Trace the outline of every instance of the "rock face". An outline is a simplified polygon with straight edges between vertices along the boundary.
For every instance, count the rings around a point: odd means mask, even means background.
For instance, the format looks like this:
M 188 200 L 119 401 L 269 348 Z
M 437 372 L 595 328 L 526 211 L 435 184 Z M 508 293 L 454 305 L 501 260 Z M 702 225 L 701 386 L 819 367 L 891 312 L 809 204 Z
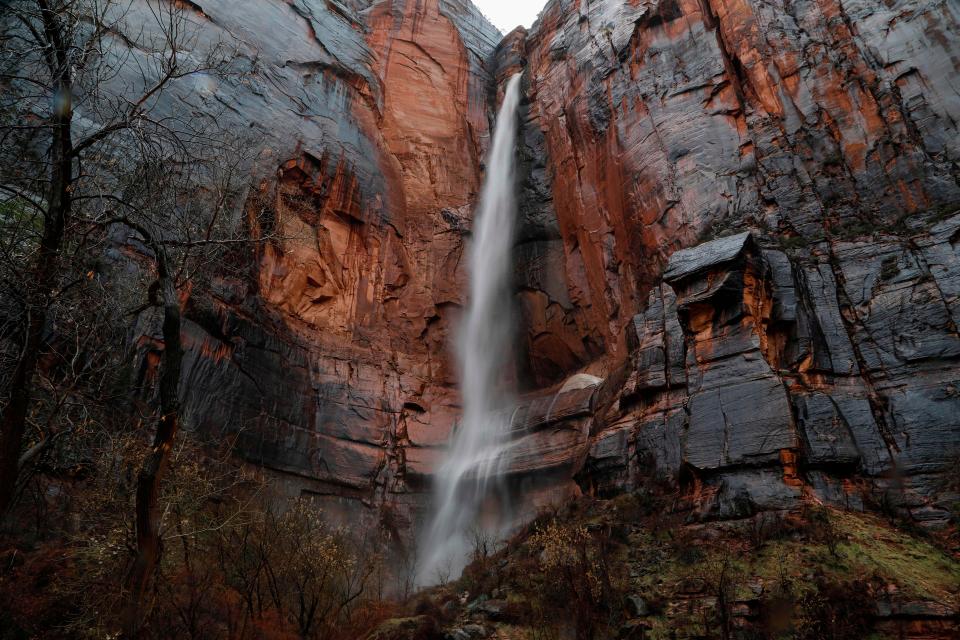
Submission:
M 807 494 L 859 508 L 869 499 L 925 522 L 944 522 L 957 489 L 945 480 L 960 451 L 960 396 L 957 389 L 960 204 L 960 17 L 954 2 L 813 0 L 767 3 L 750 0 L 551 0 L 533 28 L 501 36 L 467 0 L 317 2 L 262 0 L 238 12 L 229 1 L 190 3 L 203 47 L 221 41 L 238 42 L 242 71 L 199 97 L 235 130 L 249 130 L 263 147 L 261 192 L 251 197 L 271 211 L 278 240 L 261 249 L 253 283 L 223 278 L 212 298 L 186 301 L 188 355 L 182 389 L 187 417 L 200 430 L 238 434 L 241 455 L 276 472 L 290 492 L 314 493 L 330 512 L 408 530 L 425 506 L 429 478 L 459 410 L 449 343 L 465 294 L 464 251 L 499 89 L 510 74 L 523 71 L 516 297 L 522 320 L 517 374 L 525 392 L 513 423 L 518 438 L 510 470 L 520 487 L 542 497 L 623 490 L 648 475 L 683 489 L 701 518 L 721 518 L 788 506 Z M 198 100 L 196 86 L 177 86 L 160 109 Z
M 528 100 L 521 157 L 526 158 L 518 264 L 528 384 L 536 389 L 582 370 L 607 377 L 597 397 L 586 461 L 576 478 L 586 490 L 617 491 L 650 474 L 685 491 L 702 517 L 733 517 L 765 509 L 785 508 L 807 494 L 859 508 L 867 500 L 933 524 L 946 522 L 957 488 L 945 479 L 960 449 L 957 355 L 956 234 L 960 204 L 957 137 L 960 19 L 955 7 L 918 2 L 890 4 L 825 0 L 763 3 L 746 0 L 599 1 L 551 0 L 530 32 L 515 31 L 497 48 L 498 76 L 524 65 Z
M 544 230 L 528 243 L 529 264 L 563 267 L 567 284 L 561 292 L 530 277 L 523 303 L 536 329 L 527 339 L 536 355 L 531 361 L 534 384 L 547 382 L 603 353 L 620 358 L 624 351 L 627 327 L 672 252 L 715 230 L 745 225 L 810 240 L 845 229 L 894 225 L 904 216 L 960 202 L 956 173 L 960 148 L 956 128 L 960 16 L 955 7 L 916 1 L 891 5 L 833 0 L 764 3 L 751 0 L 576 1 L 551 0 L 521 48 L 527 64 L 529 108 L 525 153 L 547 168 L 532 167 L 525 190 L 524 225 Z M 517 57 L 515 46 L 504 47 L 504 64 Z M 555 225 L 539 223 L 551 207 L 555 213 Z M 567 323 L 541 321 L 561 313 L 568 317 Z
M 947 470 L 956 462 L 957 425 L 956 358 L 960 342 L 949 313 L 957 301 L 942 293 L 938 281 L 950 282 L 947 272 L 923 271 L 927 253 L 954 250 L 948 239 L 960 229 L 958 214 L 917 235 L 819 243 L 814 254 L 760 247 L 748 231 L 673 253 L 661 284 L 651 292 L 646 309 L 628 328 L 629 343 L 636 346 L 627 378 L 609 407 L 587 464 L 590 480 L 603 488 L 627 485 L 644 470 L 688 489 L 702 517 L 740 517 L 764 510 L 789 508 L 801 496 L 812 494 L 823 500 L 861 509 L 866 499 L 906 513 L 920 521 L 946 523 L 956 491 L 945 483 Z M 616 440 L 623 445 L 603 448 L 604 440 Z
M 251 462 L 278 472 L 290 492 L 311 492 L 344 518 L 379 517 L 379 505 L 413 502 L 400 516 L 405 519 L 423 501 L 423 492 L 407 493 L 408 474 L 417 480 L 416 460 L 432 460 L 458 415 L 458 400 L 448 347 L 452 325 L 463 302 L 465 286 L 463 247 L 482 173 L 481 162 L 489 140 L 492 78 L 487 68 L 500 34 L 465 0 L 334 2 L 263 0 L 238 11 L 232 3 L 214 0 L 183 4 L 197 32 L 197 55 L 221 42 L 238 48 L 237 72 L 198 97 L 194 86 L 176 85 L 157 109 L 173 111 L 186 102 L 221 111 L 221 125 L 235 132 L 250 131 L 250 144 L 260 149 L 261 192 L 251 194 L 251 202 L 269 212 L 276 240 L 264 245 L 258 254 L 254 282 L 221 279 L 212 298 L 195 296 L 186 302 L 186 342 L 190 345 L 182 385 L 186 418 L 194 427 L 216 434 L 237 434 L 239 452 Z M 151 24 L 144 4 L 135 2 L 129 21 Z

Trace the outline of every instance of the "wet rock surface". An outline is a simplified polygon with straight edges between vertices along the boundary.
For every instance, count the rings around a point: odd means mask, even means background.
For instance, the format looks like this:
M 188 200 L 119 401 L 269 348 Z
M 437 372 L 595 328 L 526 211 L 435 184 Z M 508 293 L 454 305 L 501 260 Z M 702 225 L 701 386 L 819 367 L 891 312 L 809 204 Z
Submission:
M 535 378 L 557 377 L 601 353 L 623 357 L 626 328 L 673 253 L 718 230 L 749 226 L 807 243 L 823 237 L 895 225 L 906 216 L 960 203 L 956 164 L 960 148 L 956 144 L 958 16 L 954 7 L 915 1 L 887 5 L 829 0 L 766 3 L 749 0 L 653 0 L 640 2 L 551 0 L 525 39 L 529 108 L 525 152 L 540 158 L 547 171 L 530 170 L 522 192 L 524 221 L 545 218 L 544 208 L 553 208 L 563 249 L 562 265 L 572 306 L 566 324 L 531 328 L 526 339 L 531 344 L 583 342 L 583 352 L 553 352 L 533 364 Z M 565 300 L 542 287 L 541 309 Z
M 955 460 L 960 434 L 955 418 L 960 402 L 951 389 L 956 385 L 955 332 L 947 320 L 952 302 L 933 287 L 933 276 L 908 275 L 914 304 L 905 302 L 898 277 L 908 269 L 882 272 L 883 256 L 891 254 L 914 270 L 917 248 L 935 243 L 941 226 L 960 225 L 960 216 L 954 216 L 923 233 L 903 239 L 821 243 L 819 257 L 762 248 L 745 234 L 715 240 L 674 254 L 662 284 L 651 293 L 646 311 L 633 320 L 634 370 L 610 414 L 610 434 L 628 450 L 615 455 L 616 447 L 593 446 L 586 467 L 602 470 L 606 483 L 625 483 L 637 472 L 648 472 L 687 487 L 703 517 L 743 517 L 762 510 L 789 508 L 810 492 L 825 501 L 848 505 L 893 500 L 900 512 L 926 524 L 947 523 L 954 491 L 943 482 Z M 667 358 L 671 343 L 683 346 L 672 358 Z M 596 437 L 599 444 L 613 437 L 602 431 Z M 666 372 L 671 361 L 675 364 L 669 383 Z M 898 340 L 912 347 L 897 349 Z
M 464 252 L 496 102 L 508 75 L 522 70 L 518 241 L 515 253 L 519 339 L 516 376 L 521 386 L 509 473 L 521 484 L 540 474 L 539 496 L 622 491 L 648 476 L 684 491 L 703 518 L 725 518 L 785 507 L 806 495 L 858 507 L 876 500 L 929 525 L 945 523 L 955 492 L 944 479 L 959 451 L 957 372 L 960 283 L 957 254 L 960 93 L 958 17 L 953 4 L 906 1 L 895 6 L 825 0 L 770 4 L 748 0 L 550 1 L 535 26 L 502 36 L 466 1 L 324 3 L 264 1 L 240 13 L 219 0 L 197 3 L 198 49 L 238 41 L 242 73 L 203 93 L 178 84 L 158 109 L 175 109 L 184 101 L 222 110 L 224 124 L 261 142 L 259 202 L 271 211 L 279 241 L 261 248 L 252 282 L 224 278 L 211 298 L 185 301 L 184 411 L 192 427 L 234 435 L 244 458 L 275 471 L 289 493 L 308 492 L 342 518 L 377 520 L 386 509 L 408 532 L 425 507 L 432 473 L 460 410 L 450 346 L 465 294 Z M 575 373 L 603 379 L 595 388 L 562 389 Z M 158 348 L 154 335 L 145 337 L 143 350 Z
M 703 517 L 737 517 L 768 509 L 782 509 L 811 494 L 844 505 L 885 504 L 923 524 L 947 523 L 956 491 L 945 478 L 960 449 L 956 393 L 956 246 L 960 194 L 956 161 L 958 15 L 954 8 L 915 1 L 891 7 L 829 0 L 774 4 L 736 0 L 577 3 L 551 0 L 529 33 L 514 32 L 495 54 L 504 68 L 525 58 L 528 107 L 522 156 L 539 157 L 546 171 L 528 166 L 521 192 L 521 224 L 545 230 L 552 213 L 561 254 L 549 259 L 567 287 L 521 279 L 530 385 L 544 385 L 585 367 L 604 376 L 578 481 L 586 491 L 616 492 L 647 475 L 685 490 Z M 517 271 L 537 273 L 548 251 L 522 248 Z
M 186 302 L 188 352 L 182 383 L 185 413 L 192 427 L 236 440 L 240 455 L 273 471 L 288 492 L 314 494 L 327 510 L 346 519 L 379 519 L 379 505 L 399 506 L 406 523 L 426 499 L 420 490 L 408 493 L 407 459 L 429 458 L 446 439 L 459 409 L 449 344 L 465 291 L 464 248 L 490 133 L 491 55 L 501 36 L 469 1 L 331 3 L 264 1 L 238 11 L 232 4 L 211 0 L 184 7 L 198 35 L 196 56 L 221 43 L 237 48 L 237 71 L 201 93 L 178 83 L 156 108 L 162 113 L 189 104 L 222 113 L 220 125 L 249 139 L 258 152 L 257 185 L 249 199 L 269 213 L 274 228 L 262 230 L 280 238 L 258 248 L 254 282 L 223 279 L 213 298 Z M 144 3 L 134 3 L 129 22 L 148 15 Z M 157 348 L 154 335 L 146 337 L 143 349 Z

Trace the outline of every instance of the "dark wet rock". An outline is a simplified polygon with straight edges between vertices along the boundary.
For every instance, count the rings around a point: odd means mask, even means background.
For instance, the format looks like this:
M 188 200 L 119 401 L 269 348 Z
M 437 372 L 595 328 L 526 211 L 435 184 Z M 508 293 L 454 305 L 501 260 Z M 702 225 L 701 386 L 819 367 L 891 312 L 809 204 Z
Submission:
M 829 472 L 811 469 L 806 471 L 805 476 L 812 492 L 821 501 L 827 504 L 837 505 L 842 508 L 858 511 L 863 511 L 865 507 L 863 496 L 860 492 L 850 492 L 843 477 L 839 477 Z
M 477 610 L 483 604 L 491 598 L 486 594 L 480 594 L 478 597 L 471 601 L 467 605 L 467 610 L 471 613 Z
M 826 394 L 814 392 L 809 394 L 798 394 L 794 396 L 798 426 L 802 434 L 804 443 L 805 459 L 811 466 L 822 465 L 856 465 L 860 459 L 859 453 L 851 435 L 848 425 L 832 399 Z
M 944 603 L 932 601 L 895 601 L 879 600 L 877 604 L 877 615 L 882 618 L 902 617 L 906 618 L 947 619 L 956 619 L 960 612 L 954 608 Z
M 741 256 L 753 240 L 749 231 L 718 239 L 685 249 L 677 251 L 671 255 L 663 277 L 666 282 L 673 283 L 701 274 L 708 270 L 713 270 L 723 266 Z
M 831 264 L 824 260 L 802 267 L 798 275 L 801 280 L 806 300 L 809 306 L 809 327 L 811 332 L 809 338 L 813 355 L 813 368 L 839 375 L 851 375 L 860 373 L 860 367 L 841 314 L 835 275 Z
M 645 617 L 651 614 L 649 605 L 643 597 L 634 594 L 628 596 L 626 600 L 629 614 L 633 617 Z
M 645 312 L 634 317 L 627 329 L 627 342 L 634 354 L 632 374 L 625 384 L 624 396 L 643 391 L 685 385 L 686 375 L 684 366 L 685 354 L 685 341 L 676 313 L 676 297 L 673 290 L 669 285 L 664 284 L 651 291 Z
M 762 260 L 771 289 L 772 307 L 769 315 L 772 322 L 789 324 L 796 321 L 798 312 L 797 308 L 798 304 L 792 266 L 788 257 L 784 252 L 773 250 L 762 250 Z
M 580 482 L 597 491 L 631 487 L 636 472 L 698 488 L 699 515 L 710 518 L 739 518 L 761 511 L 791 508 L 809 486 L 822 500 L 862 510 L 867 495 L 931 526 L 942 526 L 946 517 L 942 478 L 960 448 L 956 367 L 958 335 L 950 313 L 957 297 L 940 289 L 925 255 L 937 256 L 938 272 L 948 289 L 955 283 L 944 243 L 960 226 L 948 220 L 937 224 L 931 232 L 912 236 L 910 241 L 836 242 L 804 256 L 759 247 L 744 233 L 685 249 L 666 273 L 670 280 L 651 289 L 645 310 L 634 318 L 626 330 L 632 359 L 617 405 L 594 436 Z M 885 478 L 895 468 L 901 483 Z M 864 485 L 848 482 L 854 476 L 868 479 Z M 617 449 L 635 446 L 636 454 Z
M 745 464 L 777 460 L 781 449 L 795 447 L 795 441 L 786 394 L 779 380 L 771 376 L 763 379 L 728 385 L 693 394 L 689 403 L 690 419 L 685 441 L 685 461 L 700 469 L 715 469 L 726 465 Z
M 705 483 L 717 491 L 704 503 L 701 515 L 708 518 L 727 519 L 739 519 L 764 511 L 777 511 L 795 508 L 802 494 L 800 487 L 785 484 L 782 469 L 772 468 L 768 469 L 734 470 L 708 478 Z
M 483 626 L 478 624 L 468 624 L 453 628 L 444 635 L 445 640 L 474 640 L 487 637 L 488 633 L 487 629 Z
M 438 630 L 436 621 L 431 616 L 422 615 L 414 617 L 390 619 L 382 623 L 366 637 L 366 640 L 439 640 L 443 637 Z
M 552 423 L 587 415 L 592 412 L 592 403 L 596 390 L 596 383 L 583 388 L 567 390 L 559 390 L 555 392 L 534 396 L 521 400 L 518 407 L 512 413 L 510 424 L 512 430 L 530 432 L 540 429 Z
M 507 619 L 507 601 L 502 599 L 488 599 L 481 602 L 475 603 L 468 607 L 468 612 L 472 614 L 478 614 L 492 621 L 501 621 Z

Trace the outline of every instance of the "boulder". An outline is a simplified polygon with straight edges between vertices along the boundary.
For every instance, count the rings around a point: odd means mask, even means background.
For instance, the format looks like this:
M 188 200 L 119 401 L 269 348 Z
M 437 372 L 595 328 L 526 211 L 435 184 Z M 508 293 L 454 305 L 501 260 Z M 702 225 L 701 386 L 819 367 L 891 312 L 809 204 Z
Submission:
M 429 616 L 421 615 L 413 617 L 390 619 L 380 624 L 376 629 L 366 636 L 366 640 L 441 640 L 443 637 L 437 629 L 436 621 Z

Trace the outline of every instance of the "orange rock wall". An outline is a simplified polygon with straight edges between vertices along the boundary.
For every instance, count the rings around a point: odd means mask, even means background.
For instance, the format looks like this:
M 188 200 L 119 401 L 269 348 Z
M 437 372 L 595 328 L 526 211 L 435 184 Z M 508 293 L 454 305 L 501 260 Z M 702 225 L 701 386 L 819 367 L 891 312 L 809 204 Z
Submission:
M 428 480 L 459 410 L 449 343 L 466 292 L 464 245 L 481 179 L 493 108 L 508 74 L 523 71 L 516 274 L 524 429 L 516 476 L 541 481 L 538 492 L 602 486 L 606 475 L 626 487 L 645 438 L 666 452 L 665 476 L 699 468 L 708 484 L 732 465 L 765 464 L 761 479 L 800 477 L 804 463 L 792 411 L 828 415 L 821 395 L 784 394 L 781 370 L 799 369 L 798 383 L 857 387 L 848 403 L 867 437 L 855 460 L 872 475 L 886 472 L 887 445 L 870 422 L 909 420 L 927 396 L 889 393 L 890 416 L 883 416 L 881 381 L 895 387 L 918 376 L 911 366 L 884 361 L 897 349 L 936 369 L 923 388 L 932 397 L 949 371 L 957 298 L 945 229 L 928 236 L 940 209 L 959 202 L 960 30 L 955 6 L 907 0 L 893 8 L 865 0 L 594 0 L 551 0 L 530 32 L 519 29 L 502 39 L 467 0 L 385 0 L 332 5 L 314 0 L 262 0 L 240 15 L 223 1 L 208 0 L 203 7 L 211 42 L 257 33 L 248 73 L 218 89 L 234 126 L 263 137 L 262 189 L 250 199 L 271 242 L 257 249 L 254 283 L 225 279 L 210 300 L 187 301 L 190 352 L 184 382 L 185 411 L 197 427 L 239 433 L 241 453 L 256 464 L 278 471 L 291 492 L 310 492 L 345 519 L 380 518 L 387 527 L 407 531 L 426 506 Z M 754 230 L 757 262 L 778 266 L 778 291 L 804 290 L 810 308 L 772 326 L 768 274 L 746 269 L 737 303 L 713 316 L 659 280 L 674 252 L 726 231 Z M 894 343 L 881 319 L 907 304 L 894 272 L 933 274 L 918 285 L 938 329 L 910 326 L 909 344 Z M 777 425 L 782 439 L 758 446 L 751 436 L 720 457 L 727 433 L 714 421 L 716 404 L 737 401 L 747 426 Z M 850 242 L 873 232 L 931 244 L 910 268 L 888 264 L 892 248 L 869 263 Z M 950 435 L 941 410 L 933 420 L 903 427 L 915 444 L 921 434 Z M 575 372 L 601 377 L 580 395 L 561 385 Z M 923 470 L 934 447 L 925 440 L 905 462 Z M 745 373 L 759 376 L 757 384 L 709 386 L 725 376 L 738 383 Z M 735 346 L 751 366 L 723 369 Z M 846 449 L 817 464 L 855 464 Z M 668 313 L 676 292 L 693 316 Z M 857 332 L 866 325 L 883 338 L 879 347 Z M 757 398 L 769 412 L 759 421 L 747 406 Z M 878 302 L 864 295 L 868 284 L 887 298 Z M 667 361 L 656 374 L 642 356 Z M 804 256 L 773 253 L 807 245 Z M 886 272 L 889 292 L 874 281 Z
M 899 11 L 872 3 L 831 0 L 761 3 L 750 0 L 553 0 L 528 34 L 517 36 L 523 45 L 501 46 L 502 68 L 519 56 L 525 58 L 530 125 L 542 132 L 542 146 L 530 149 L 545 154 L 552 201 L 561 236 L 569 303 L 564 303 L 575 322 L 555 329 L 549 341 L 566 344 L 590 336 L 577 367 L 595 358 L 598 351 L 616 362 L 625 357 L 623 330 L 672 252 L 720 229 L 746 225 L 811 241 L 856 225 L 888 226 L 904 215 L 960 201 L 957 183 L 958 137 L 958 14 L 947 6 L 908 1 Z M 567 355 L 559 350 L 531 372 L 536 385 L 569 368 Z M 527 293 L 527 315 L 534 319 L 545 316 L 555 297 L 536 300 Z M 548 341 L 540 329 L 530 330 L 530 344 Z
M 293 493 L 309 492 L 346 521 L 379 519 L 382 507 L 394 508 L 403 529 L 427 504 L 426 480 L 458 414 L 457 377 L 450 350 L 453 328 L 466 292 L 464 250 L 490 132 L 492 82 L 487 66 L 500 35 L 470 3 L 462 0 L 380 0 L 374 3 L 262 0 L 241 13 L 220 0 L 203 1 L 201 40 L 235 42 L 250 68 L 219 88 L 219 100 L 228 106 L 223 125 L 236 130 L 252 129 L 259 155 L 260 189 L 249 197 L 248 209 L 266 243 L 257 246 L 252 282 L 225 278 L 211 299 L 193 297 L 187 304 L 188 359 L 184 379 L 185 413 L 198 428 L 238 435 L 238 451 L 253 463 L 277 472 L 279 483 Z
M 435 445 L 446 437 L 456 412 L 455 373 L 449 353 L 452 323 L 465 295 L 463 236 L 480 183 L 480 163 L 489 135 L 487 81 L 452 20 L 441 12 L 439 0 L 418 3 L 389 0 L 372 5 L 365 17 L 365 34 L 377 83 L 377 103 L 361 95 L 350 101 L 350 116 L 373 145 L 384 188 L 379 192 L 363 188 L 343 158 L 311 154 L 305 142 L 296 157 L 282 165 L 275 198 L 277 240 L 265 249 L 259 266 L 262 297 L 298 335 L 315 345 L 318 359 L 361 359 L 349 366 L 370 367 L 369 380 L 349 381 L 354 393 L 374 394 L 398 422 L 384 421 L 371 444 L 383 444 L 388 436 L 402 446 L 412 438 Z M 416 407 L 417 425 L 407 428 L 403 406 Z M 366 451 L 364 455 L 382 458 L 382 452 Z M 388 380 L 400 381 L 394 389 Z

